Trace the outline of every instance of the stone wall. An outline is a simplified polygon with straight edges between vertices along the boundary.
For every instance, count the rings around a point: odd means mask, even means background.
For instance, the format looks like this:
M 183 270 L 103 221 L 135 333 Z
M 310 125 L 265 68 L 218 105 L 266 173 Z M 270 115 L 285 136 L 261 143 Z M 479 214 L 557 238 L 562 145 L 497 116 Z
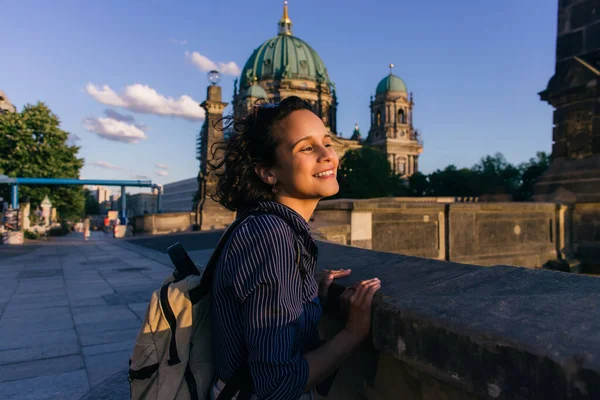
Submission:
M 134 233 L 138 235 L 141 234 L 146 234 L 153 235 L 184 231 L 189 230 L 193 222 L 194 214 L 189 212 L 183 212 L 180 213 L 148 214 L 132 218 L 132 222 L 134 226 Z
M 581 272 L 587 272 L 600 273 L 600 203 L 584 203 L 580 204 L 575 204 L 572 210 L 573 226 L 573 249 L 575 254 L 582 264 L 584 270 Z
M 600 280 L 592 277 L 545 270 L 497 266 L 487 268 L 365 250 L 320 242 L 318 268 L 351 268 L 353 272 L 348 278 L 337 280 L 330 290 L 330 302 L 326 306 L 319 330 L 329 340 L 343 327 L 344 319 L 340 312 L 338 298 L 346 285 L 376 276 L 382 280 L 382 286 L 374 299 L 372 337 L 344 362 L 331 386 L 328 399 L 359 400 L 408 399 L 412 400 L 465 399 L 600 399 L 600 346 L 596 333 L 600 328 Z
M 448 260 L 458 262 L 485 265 L 505 264 L 509 265 L 533 267 L 542 267 L 546 262 L 557 258 L 556 239 L 556 223 L 557 205 L 549 203 L 514 203 L 505 203 L 451 204 L 448 209 L 448 231 L 449 251 Z
M 560 225 L 560 207 L 550 203 L 457 203 L 448 198 L 437 201 L 427 199 L 422 203 L 391 198 L 385 199 L 351 200 L 334 200 L 321 202 L 313 217 L 312 226 L 323 238 L 334 242 L 376 250 L 457 262 L 485 265 L 505 264 L 532 267 L 540 267 L 550 260 L 556 259 L 559 251 L 566 246 L 564 239 L 564 220 Z

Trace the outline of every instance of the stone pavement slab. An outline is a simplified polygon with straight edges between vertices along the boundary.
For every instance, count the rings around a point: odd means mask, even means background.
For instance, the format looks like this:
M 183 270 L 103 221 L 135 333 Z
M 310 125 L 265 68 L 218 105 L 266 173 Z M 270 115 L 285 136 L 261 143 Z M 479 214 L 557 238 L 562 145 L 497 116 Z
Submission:
M 0 246 L 0 399 L 79 399 L 100 383 L 111 379 L 116 383 L 111 387 L 102 386 L 97 393 L 105 393 L 107 399 L 129 398 L 129 390 L 126 375 L 128 361 L 151 294 L 173 270 L 167 256 L 146 248 L 124 245 L 102 233 L 94 232 L 90 241 L 83 241 L 82 234 L 72 234 L 64 238 L 53 238 L 34 247 L 23 246 L 24 250 L 9 256 L 3 256 L 3 252 L 11 250 L 8 246 Z

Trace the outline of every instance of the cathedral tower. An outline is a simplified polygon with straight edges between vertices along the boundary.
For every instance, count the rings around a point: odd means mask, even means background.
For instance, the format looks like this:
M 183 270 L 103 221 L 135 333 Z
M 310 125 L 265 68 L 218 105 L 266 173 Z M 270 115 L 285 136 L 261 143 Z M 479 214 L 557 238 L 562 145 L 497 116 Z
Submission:
M 407 93 L 406 86 L 402 79 L 393 74 L 394 65 L 390 63 L 390 73 L 377 84 L 375 99 L 371 98 L 371 125 L 366 143 L 384 152 L 387 156 L 394 173 L 407 177 L 418 172 L 418 158 L 423 150 L 422 142 L 418 136 L 418 131 L 414 130 L 412 116 L 414 102 L 412 96 Z

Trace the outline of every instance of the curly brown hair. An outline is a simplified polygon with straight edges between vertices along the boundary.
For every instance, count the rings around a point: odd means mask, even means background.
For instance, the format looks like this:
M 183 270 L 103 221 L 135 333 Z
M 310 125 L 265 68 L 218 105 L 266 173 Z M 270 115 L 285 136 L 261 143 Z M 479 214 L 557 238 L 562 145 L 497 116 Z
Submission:
M 276 164 L 276 158 L 275 151 L 280 142 L 275 128 L 294 111 L 303 110 L 314 112 L 310 104 L 296 96 L 291 96 L 278 103 L 255 104 L 253 111 L 247 117 L 240 119 L 231 116 L 223 118 L 224 122 L 224 129 L 233 128 L 233 133 L 227 141 L 216 143 L 211 150 L 213 161 L 208 162 L 210 167 L 217 171 L 218 180 L 216 191 L 211 198 L 232 211 L 242 210 L 256 201 L 264 201 L 273 199 L 272 187 L 261 180 L 254 171 L 257 166 L 272 167 Z

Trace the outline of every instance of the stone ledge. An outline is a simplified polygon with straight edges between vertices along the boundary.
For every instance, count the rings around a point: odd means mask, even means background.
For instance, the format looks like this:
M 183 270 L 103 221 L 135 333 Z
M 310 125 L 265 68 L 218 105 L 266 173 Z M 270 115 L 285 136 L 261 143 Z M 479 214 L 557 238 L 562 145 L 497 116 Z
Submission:
M 487 268 L 371 251 L 319 242 L 319 268 L 352 268 L 352 276 L 341 280 L 331 289 L 333 299 L 348 285 L 359 280 L 377 276 L 382 280 L 382 287 L 376 298 L 373 326 L 373 344 L 378 351 L 391 356 L 425 374 L 459 389 L 462 393 L 489 398 L 534 399 L 563 398 L 591 399 L 600 398 L 600 341 L 597 334 L 600 330 L 600 282 L 597 278 L 550 271 L 500 266 Z M 326 311 L 330 317 L 337 318 L 339 312 L 333 307 Z

